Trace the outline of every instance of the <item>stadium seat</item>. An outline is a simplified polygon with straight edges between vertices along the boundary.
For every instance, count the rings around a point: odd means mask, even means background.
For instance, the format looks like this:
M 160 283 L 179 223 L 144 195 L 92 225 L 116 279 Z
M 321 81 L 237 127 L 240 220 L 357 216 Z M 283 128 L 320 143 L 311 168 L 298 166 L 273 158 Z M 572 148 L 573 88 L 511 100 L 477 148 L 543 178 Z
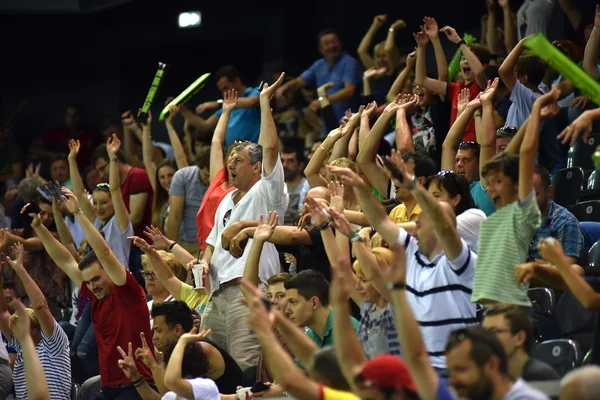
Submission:
M 536 358 L 551 365 L 561 377 L 570 371 L 578 367 L 581 361 L 581 355 L 580 348 L 577 342 L 569 339 L 557 339 L 555 340 L 551 340 L 537 344 L 532 350 L 531 355 Z
M 532 303 L 532 307 L 537 310 L 543 311 L 551 315 L 555 315 L 556 296 L 553 290 L 548 288 L 543 288 L 532 288 L 528 290 L 528 296 Z
M 572 207 L 568 210 L 576 217 L 578 221 L 585 221 L 600 222 L 600 200 L 591 200 L 578 203 Z
M 551 176 L 551 182 L 554 188 L 554 201 L 558 204 L 567 208 L 575 205 L 582 192 L 584 183 L 584 171 L 578 167 L 562 169 Z
M 81 388 L 79 384 L 75 383 L 72 384 L 71 393 L 71 400 L 79 400 L 80 398 L 81 392 Z
M 591 247 L 588 253 L 588 267 L 599 267 L 600 265 L 600 241 L 598 241 Z
M 594 164 L 591 157 L 596 148 L 600 143 L 600 133 L 590 134 L 587 142 L 583 142 L 581 137 L 577 140 L 575 144 L 569 148 L 567 156 L 567 168 L 579 167 L 587 170 L 591 170 L 595 169 Z

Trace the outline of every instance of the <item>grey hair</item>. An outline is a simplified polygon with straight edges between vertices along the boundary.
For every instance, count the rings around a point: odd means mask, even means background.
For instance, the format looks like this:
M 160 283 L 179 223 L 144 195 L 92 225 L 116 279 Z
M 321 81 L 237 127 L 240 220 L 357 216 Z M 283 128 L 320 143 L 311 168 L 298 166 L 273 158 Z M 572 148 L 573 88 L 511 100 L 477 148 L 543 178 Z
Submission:
M 239 152 L 246 148 L 247 148 L 249 163 L 254 164 L 262 161 L 262 157 L 263 153 L 262 146 L 258 144 L 249 142 L 240 143 L 234 144 L 233 152 Z
M 561 389 L 566 386 L 574 383 L 578 388 L 580 400 L 590 400 L 597 399 L 598 393 L 600 393 L 600 367 L 596 365 L 587 365 L 571 371 L 564 376 L 561 381 L 560 384 Z
M 29 203 L 34 201 L 38 196 L 37 188 L 42 185 L 37 179 L 33 178 L 25 178 L 19 183 L 18 188 L 18 195 L 25 203 Z

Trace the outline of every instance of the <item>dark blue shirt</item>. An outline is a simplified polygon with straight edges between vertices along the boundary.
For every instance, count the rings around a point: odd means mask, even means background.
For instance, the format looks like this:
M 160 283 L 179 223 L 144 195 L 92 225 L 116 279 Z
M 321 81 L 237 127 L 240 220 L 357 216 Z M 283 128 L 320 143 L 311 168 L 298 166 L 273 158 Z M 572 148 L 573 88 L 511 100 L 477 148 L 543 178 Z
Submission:
M 355 109 L 358 104 L 360 97 L 360 87 L 362 80 L 362 68 L 359 62 L 344 51 L 330 68 L 326 60 L 322 58 L 313 63 L 310 67 L 301 74 L 301 77 L 309 87 L 313 87 L 317 88 L 329 82 L 333 82 L 333 87 L 328 90 L 327 94 L 331 95 L 343 89 L 345 84 L 349 83 L 356 86 L 356 90 L 352 99 L 336 104 L 331 104 L 338 120 L 344 117 L 344 112 L 348 109 Z
M 530 246 L 529 257 L 536 259 L 542 259 L 536 247 L 541 238 L 552 237 L 556 238 L 561 244 L 564 250 L 565 255 L 571 257 L 579 258 L 583 243 L 583 238 L 577 218 L 565 208 L 557 204 L 553 201 L 549 199 L 549 203 L 548 215 L 542 221 L 540 228 L 537 230 Z
M 236 108 L 231 112 L 227 128 L 225 142 L 225 146 L 228 147 L 238 140 L 246 140 L 255 143 L 259 142 L 258 141 L 260 130 L 260 111 L 259 107 L 254 107 L 250 108 Z M 239 97 L 259 97 L 259 92 L 258 87 L 250 87 Z M 223 110 L 219 110 L 214 114 L 220 117 Z

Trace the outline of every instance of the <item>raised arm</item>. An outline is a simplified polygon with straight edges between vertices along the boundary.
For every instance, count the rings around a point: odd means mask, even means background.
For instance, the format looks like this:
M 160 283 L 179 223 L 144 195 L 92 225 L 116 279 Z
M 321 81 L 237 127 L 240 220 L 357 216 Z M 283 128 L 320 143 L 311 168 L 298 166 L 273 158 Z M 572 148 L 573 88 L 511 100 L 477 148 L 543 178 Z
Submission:
M 457 33 L 455 29 L 449 26 L 446 26 L 439 31 L 445 33 L 448 39 L 452 42 L 457 45 L 460 43 L 460 49 L 463 55 L 466 59 L 474 75 L 476 81 L 478 85 L 483 91 L 487 86 L 487 78 L 482 64 L 469 47 L 462 39 Z
M 438 94 L 445 95 L 447 91 L 447 87 L 448 83 L 440 80 L 427 77 L 426 68 L 426 49 L 429 42 L 429 38 L 425 32 L 422 30 L 413 35 L 417 44 L 415 76 L 415 83 Z
M 71 254 L 48 230 L 41 222 L 37 214 L 30 214 L 33 220 L 31 225 L 37 236 L 41 241 L 46 251 L 58 267 L 65 272 L 70 279 L 74 282 L 77 287 L 81 287 L 83 280 L 76 260 Z M 91 224 L 84 215 L 83 217 L 86 221 Z
M 16 310 L 16 315 L 11 320 L 11 328 L 22 349 L 23 363 L 25 367 L 25 374 L 27 398 L 34 400 L 49 400 L 50 396 L 47 382 L 43 367 L 37 354 L 35 345 L 31 336 L 31 322 L 24 305 L 21 302 L 17 301 L 15 306 Z
M 154 146 L 152 143 L 151 131 L 151 127 L 152 117 L 150 112 L 148 112 L 146 121 L 142 125 L 142 155 L 144 167 L 149 178 L 149 180 L 153 190 L 156 191 L 157 187 L 156 172 L 157 167 L 154 161 Z M 170 113 L 167 117 L 168 118 L 172 117 Z
M 358 112 L 354 114 L 349 110 L 346 111 L 346 116 L 348 117 L 348 121 L 346 126 L 342 128 L 343 132 L 342 138 L 336 142 L 333 148 L 331 153 L 330 160 L 334 160 L 343 157 L 347 157 L 348 153 L 349 143 L 356 130 L 359 126 L 362 114 L 365 108 L 362 104 L 359 108 Z
M 277 312 L 276 317 L 276 321 L 277 329 L 283 337 L 287 346 L 293 354 L 297 357 L 301 364 L 307 368 L 311 364 L 310 361 L 313 354 L 318 351 L 318 347 L 302 329 L 293 324 L 288 318 Z
M 210 181 L 212 181 L 219 171 L 221 171 L 225 166 L 223 148 L 225 141 L 227 129 L 231 113 L 236 107 L 238 100 L 238 93 L 234 88 L 224 93 L 224 96 L 222 108 L 222 113 L 215 128 L 211 144 L 210 159 Z
M 86 192 L 85 188 L 78 166 L 76 159 L 80 149 L 80 141 L 72 139 L 69 142 L 69 152 L 68 159 L 71 183 L 72 183 L 73 192 L 77 197 L 84 213 L 90 221 L 94 221 L 96 217 L 96 214 Z M 93 191 L 93 187 L 89 189 Z
M 154 243 L 153 247 L 158 250 L 170 251 L 175 257 L 180 264 L 185 266 L 191 261 L 195 260 L 197 258 L 186 250 L 175 242 L 170 240 L 166 237 L 163 234 L 159 229 L 151 225 L 146 227 L 143 233 Z
M 510 0 L 498 0 L 498 2 L 501 7 L 503 11 L 504 27 L 504 42 L 507 54 L 509 53 L 514 49 L 517 44 L 517 29 L 515 23 L 515 18 L 513 15 L 510 5 Z
M 189 164 L 185 149 L 180 139 L 178 134 L 173 125 L 173 120 L 180 110 L 180 106 L 173 106 L 172 104 L 168 115 L 165 119 L 165 123 L 167 130 L 170 142 L 174 153 L 176 164 L 179 169 L 189 166 Z
M 406 256 L 403 246 L 397 244 L 393 246 L 394 254 L 392 267 L 384 270 L 384 275 L 388 284 L 392 286 L 391 294 L 395 312 L 396 327 L 403 352 L 403 358 L 406 362 L 417 389 L 418 394 L 422 400 L 436 400 L 439 384 L 439 378 L 435 370 L 430 364 L 429 357 L 422 338 L 419 326 L 406 298 Z
M 324 141 L 319 145 L 306 167 L 304 172 L 307 180 L 311 188 L 322 186 L 327 187 L 327 180 L 319 174 L 320 170 L 327 161 L 334 145 L 343 135 L 342 129 L 341 127 L 330 132 Z
M 407 55 L 406 64 L 404 68 L 400 73 L 393 83 L 387 95 L 387 99 L 393 99 L 402 92 L 411 73 L 415 70 L 416 60 L 416 50 Z
M 67 188 L 62 189 L 66 192 L 63 199 L 69 211 L 75 215 L 81 226 L 89 245 L 92 247 L 101 265 L 113 283 L 117 286 L 121 286 L 125 285 L 127 277 L 125 267 L 121 265 L 117 258 L 114 255 L 110 247 L 100 233 L 84 215 L 78 204 L 76 197 Z
M 119 346 L 117 346 L 117 350 L 123 359 L 119 359 L 117 365 L 123 372 L 127 378 L 129 378 L 132 383 L 143 382 L 137 386 L 134 386 L 140 397 L 145 400 L 159 400 L 163 397 L 158 393 L 145 382 L 143 377 L 140 373 L 136 364 L 134 355 L 131 342 L 128 343 L 128 354 Z M 153 379 L 157 380 L 159 377 L 155 375 L 153 370 Z M 161 383 L 156 382 L 158 389 L 160 390 Z
M 484 166 L 490 159 L 494 157 L 496 150 L 495 146 L 496 140 L 496 129 L 494 119 L 494 114 L 493 97 L 499 83 L 499 78 L 495 78 L 493 82 L 489 84 L 487 89 L 481 94 L 480 99 L 482 106 L 482 113 L 481 130 L 480 134 L 477 138 L 477 141 L 480 145 L 479 167 L 480 179 L 483 188 L 487 188 L 487 182 L 482 173 Z
M 243 277 L 257 287 L 259 284 L 259 263 L 264 243 L 270 239 L 278 223 L 279 219 L 277 212 L 270 212 L 264 221 L 263 216 L 261 213 L 259 220 L 259 223 L 254 232 L 252 244 L 247 258 L 244 270 Z M 241 286 L 242 292 L 247 300 L 250 301 L 246 286 Z
M 273 327 L 277 316 L 286 319 L 273 309 L 269 311 L 265 308 L 263 295 L 257 287 L 243 279 L 242 281 L 249 298 L 249 306 L 248 323 L 250 327 L 255 334 L 262 347 L 268 369 L 272 373 L 274 380 L 292 396 L 296 398 L 315 400 L 319 400 L 321 390 L 318 384 L 312 380 L 302 371 L 298 367 L 288 353 L 284 349 L 275 335 Z M 299 333 L 304 336 L 310 341 L 303 331 Z M 294 327 L 297 331 L 300 328 Z
M 218 121 L 218 115 L 214 114 L 206 120 L 203 118 L 195 114 L 189 109 L 185 106 L 181 106 L 180 112 L 189 123 L 198 129 L 198 132 L 203 135 L 206 136 L 214 129 Z
M 470 101 L 463 112 L 459 115 L 450 129 L 442 145 L 442 151 L 441 170 L 454 170 L 455 159 L 458 147 L 462 140 L 467 126 L 473 117 L 474 113 L 482 106 L 478 97 L 475 99 Z
M 597 80 L 598 76 L 598 58 L 600 46 L 600 33 L 598 29 L 600 26 L 600 4 L 597 3 L 595 13 L 594 28 L 586 45 L 584 54 L 583 65 L 584 70 L 592 79 Z
M 503 47 L 501 43 L 500 43 L 497 26 L 497 17 L 496 13 L 495 0 L 486 0 L 487 8 L 487 24 L 483 27 L 486 33 L 487 43 L 481 43 L 487 46 L 492 54 L 501 54 L 503 51 Z
M 386 21 L 388 15 L 378 15 L 374 17 L 374 18 L 372 23 L 367 32 L 361 41 L 357 50 L 358 55 L 365 69 L 371 68 L 375 66 L 375 62 L 371 54 L 371 46 L 376 34 Z
M 136 167 L 144 167 L 136 151 L 136 143 L 138 142 L 143 143 L 143 132 L 130 111 L 126 111 L 122 116 L 124 146 L 124 150 L 128 160 L 129 160 L 130 164 Z
M 382 172 L 376 161 L 377 153 L 380 143 L 390 124 L 390 122 L 395 115 L 400 106 L 401 96 L 397 96 L 395 100 L 386 106 L 384 111 L 374 124 L 358 154 L 356 161 L 362 171 L 367 177 L 370 183 L 377 189 L 379 193 L 386 193 L 388 189 L 388 178 Z
M 124 202 L 121 191 L 120 176 L 118 166 L 119 161 L 116 155 L 120 148 L 121 143 L 116 134 L 112 134 L 107 143 L 107 150 L 109 158 L 109 186 L 111 198 L 114 210 L 114 216 L 120 231 L 124 232 L 127 228 L 130 222 L 130 217 Z
M 358 175 L 348 168 L 328 167 L 328 171 L 336 175 L 341 180 L 345 187 L 352 187 L 358 199 L 362 209 L 367 219 L 381 235 L 386 242 L 391 243 L 395 243 L 398 238 L 399 232 L 399 228 L 388 216 L 383 206 L 375 197 L 362 179 Z
M 61 242 L 70 252 L 77 261 L 80 257 L 72 235 L 67 226 L 61 212 L 59 208 L 59 200 L 53 198 L 52 208 L 53 212 L 54 219 L 57 230 L 58 235 Z
M 273 119 L 270 102 L 276 91 L 281 85 L 286 73 L 282 73 L 274 84 L 269 86 L 266 82 L 260 95 L 260 101 L 261 117 L 259 143 L 262 147 L 263 154 L 262 165 L 264 176 L 269 176 L 275 167 L 279 157 L 279 142 L 276 125 Z
M 197 334 L 196 335 L 197 329 L 193 328 L 192 332 L 182 335 L 177 342 L 169 360 L 165 373 L 165 384 L 169 390 L 175 392 L 178 397 L 188 399 L 195 398 L 192 386 L 190 382 L 182 376 L 182 363 L 184 360 L 184 356 L 185 348 L 190 344 L 198 342 L 207 337 L 211 330 L 204 330 Z
M 438 80 L 446 82 L 449 80 L 447 59 L 446 58 L 443 47 L 439 38 L 439 33 L 437 21 L 434 18 L 426 17 L 423 20 L 424 33 L 426 33 L 430 40 L 433 46 L 436 60 L 437 71 L 438 75 Z
M 52 338 L 54 333 L 55 320 L 50 310 L 45 297 L 36 283 L 27 272 L 23 264 L 24 249 L 21 244 L 15 244 L 13 247 L 13 254 L 14 260 L 6 256 L 6 260 L 11 266 L 21 281 L 37 318 L 44 333 L 48 338 Z
M 499 68 L 498 72 L 500 77 L 507 88 L 512 91 L 516 83 L 517 79 L 514 73 L 514 69 L 525 47 L 522 39 L 512 50 Z
M 419 100 L 417 95 L 413 96 L 407 95 L 403 100 L 401 105 L 396 112 L 396 147 L 401 154 L 408 152 L 415 153 L 411 127 L 408 121 L 408 114 L 412 115 L 417 109 Z
M 553 85 L 552 90 L 538 98 L 534 103 L 526 133 L 519 153 L 519 180 L 518 195 L 521 202 L 525 200 L 532 190 L 533 172 L 535 160 L 538 149 L 540 121 L 541 109 L 545 106 L 556 102 L 559 98 L 560 92 L 557 86 Z
M 395 35 L 398 30 L 402 30 L 406 28 L 406 24 L 404 20 L 398 19 L 390 26 L 386 39 L 384 49 L 387 59 L 391 68 L 395 69 L 397 65 L 396 59 L 397 55 L 396 39 Z

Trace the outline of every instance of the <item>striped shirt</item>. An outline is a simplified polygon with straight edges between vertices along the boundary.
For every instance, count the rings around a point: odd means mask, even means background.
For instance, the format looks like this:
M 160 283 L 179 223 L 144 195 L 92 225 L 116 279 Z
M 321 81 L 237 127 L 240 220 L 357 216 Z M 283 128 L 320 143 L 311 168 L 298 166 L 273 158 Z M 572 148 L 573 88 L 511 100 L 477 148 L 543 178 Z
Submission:
M 407 289 L 407 300 L 412 309 L 419 324 L 425 347 L 429 355 L 432 366 L 439 368 L 446 368 L 445 349 L 447 338 L 452 331 L 477 322 L 475 304 L 470 301 L 474 271 L 477 255 L 470 250 L 465 241 L 461 239 L 462 247 L 460 255 L 454 260 L 449 260 L 444 252 L 440 253 L 432 261 L 418 251 L 418 242 L 403 229 L 399 229 L 398 244 L 405 244 L 407 261 L 406 281 Z
M 541 222 L 540 212 L 537 205 L 533 189 L 522 203 L 518 200 L 506 205 L 487 218 L 481 225 L 478 254 L 479 256 L 474 279 L 472 301 L 477 302 L 486 300 L 525 306 L 532 306 L 527 294 L 529 283 L 517 285 L 514 276 L 514 266 L 525 262 L 528 256 L 529 246 Z
M 389 354 L 401 356 L 398 334 L 396 328 L 395 312 L 392 304 L 388 303 L 384 309 L 377 309 L 375 303 L 366 302 L 362 302 L 360 306 L 361 314 L 361 318 L 357 334 L 365 354 L 369 359 L 380 354 Z
M 53 337 L 47 337 L 43 330 L 41 330 L 42 339 L 36 346 L 36 352 L 42 365 L 47 381 L 51 400 L 67 400 L 71 398 L 71 365 L 69 351 L 69 342 L 68 337 L 55 320 Z M 17 355 L 13 370 L 13 382 L 17 399 L 27 399 L 25 368 L 22 350 L 18 342 L 13 335 L 10 345 L 14 347 L 17 351 Z

